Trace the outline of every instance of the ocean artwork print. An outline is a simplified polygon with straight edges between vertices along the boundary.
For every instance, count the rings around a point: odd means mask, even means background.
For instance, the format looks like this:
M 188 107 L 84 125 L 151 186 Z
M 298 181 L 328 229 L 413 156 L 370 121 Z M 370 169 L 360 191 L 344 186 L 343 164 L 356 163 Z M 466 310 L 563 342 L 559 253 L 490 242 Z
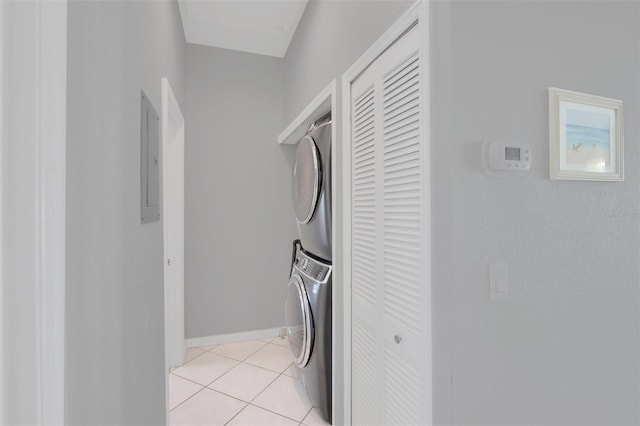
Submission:
M 550 87 L 549 91 L 549 179 L 556 180 L 605 181 L 624 181 L 623 110 L 623 100 Z
M 588 170 L 595 172 L 605 172 L 610 165 L 611 151 L 611 139 L 610 116 L 609 114 L 592 111 L 585 111 L 568 107 L 565 111 L 565 133 L 566 161 L 567 165 L 581 166 Z

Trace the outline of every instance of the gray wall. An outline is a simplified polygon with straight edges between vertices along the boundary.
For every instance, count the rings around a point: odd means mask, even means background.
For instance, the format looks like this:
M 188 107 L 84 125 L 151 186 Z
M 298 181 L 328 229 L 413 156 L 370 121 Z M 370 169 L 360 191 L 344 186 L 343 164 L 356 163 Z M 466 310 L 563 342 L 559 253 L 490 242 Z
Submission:
M 337 78 L 340 87 L 340 77 L 355 61 L 413 2 L 409 0 L 357 0 L 335 1 L 309 0 L 304 13 L 284 58 L 284 72 L 286 84 L 284 88 L 284 115 L 286 124 L 291 121 L 314 99 L 316 95 L 330 83 L 332 79 Z
M 638 189 L 638 125 L 638 4 L 634 2 L 475 2 L 432 2 L 432 162 L 434 374 L 434 420 L 438 424 L 639 424 L 639 268 Z M 396 3 L 310 2 L 285 59 L 285 121 L 291 120 L 331 79 L 340 75 L 408 6 Z M 626 180 L 622 183 L 551 182 L 548 178 L 547 88 L 551 85 L 625 100 Z M 535 157 L 532 171 L 517 179 L 486 178 L 480 167 L 480 144 L 483 138 L 516 138 L 532 145 Z M 505 260 L 510 265 L 510 297 L 506 301 L 489 301 L 488 263 Z M 630 213 L 621 217 L 607 217 L 610 211 Z
M 306 8 L 284 60 L 284 73 L 286 85 L 284 87 L 284 110 L 287 123 L 294 119 L 335 77 L 338 84 L 338 110 L 334 112 L 334 116 L 339 117 L 341 113 L 340 96 L 340 77 L 413 2 L 408 1 L 326 1 L 310 0 Z M 344 373 L 342 360 L 343 346 L 343 308 L 341 295 L 342 290 L 341 281 L 337 277 L 334 283 L 335 304 L 336 309 L 334 329 L 335 353 L 334 373 L 336 378 L 335 389 L 334 424 L 344 424 L 343 403 Z M 337 188 L 336 199 L 341 200 L 342 163 L 341 157 L 337 155 L 335 172 Z M 334 206 L 334 219 L 336 223 L 336 241 L 342 241 L 341 204 Z M 341 273 L 339 260 L 342 255 L 342 247 L 338 243 L 334 257 L 334 276 L 339 277 Z M 336 146 L 340 147 L 342 135 L 338 132 Z
M 37 411 L 39 400 L 33 396 L 40 379 L 35 367 L 39 365 L 39 299 L 38 283 L 40 266 L 35 255 L 41 249 L 39 227 L 41 223 L 39 196 L 41 192 L 40 178 L 41 166 L 38 161 L 52 162 L 50 158 L 41 153 L 40 144 L 48 142 L 47 136 L 38 135 L 40 128 L 62 118 L 57 116 L 42 124 L 39 119 L 41 93 L 33 84 L 49 69 L 40 71 L 37 62 L 41 55 L 24 53 L 35 51 L 40 45 L 38 35 L 41 27 L 38 17 L 38 5 L 34 2 L 0 2 L 0 84 L 0 117 L 1 173 L 0 254 L 0 353 L 0 425 L 29 425 L 38 422 Z
M 438 424 L 569 424 L 639 424 L 639 248 L 638 197 L 640 154 L 638 146 L 639 80 L 639 4 L 635 2 L 464 2 L 435 2 L 432 7 L 432 178 L 435 396 L 435 416 Z M 554 181 L 548 179 L 548 87 L 553 86 L 624 100 L 625 138 L 625 181 L 621 183 Z M 511 138 L 531 144 L 534 155 L 533 169 L 524 176 L 501 180 L 483 175 L 480 164 L 480 145 L 483 138 Z M 489 301 L 488 264 L 495 261 L 509 262 L 510 295 L 506 301 Z M 607 217 L 610 210 L 621 212 L 622 217 Z
M 180 103 L 184 105 L 183 73 L 184 39 L 177 4 L 173 2 L 70 1 L 68 7 L 68 111 L 67 180 L 66 415 L 68 424 L 165 424 L 162 221 L 140 225 L 140 89 L 144 90 L 160 114 L 160 77 L 168 77 Z
M 290 196 L 290 169 L 286 154 L 292 148 L 277 146 L 277 134 L 285 128 L 282 118 L 282 62 L 275 58 L 189 44 L 186 57 L 186 77 L 187 105 L 186 109 L 185 184 L 186 331 L 189 338 L 279 327 L 284 326 L 284 304 L 289 273 L 291 243 L 297 233 Z

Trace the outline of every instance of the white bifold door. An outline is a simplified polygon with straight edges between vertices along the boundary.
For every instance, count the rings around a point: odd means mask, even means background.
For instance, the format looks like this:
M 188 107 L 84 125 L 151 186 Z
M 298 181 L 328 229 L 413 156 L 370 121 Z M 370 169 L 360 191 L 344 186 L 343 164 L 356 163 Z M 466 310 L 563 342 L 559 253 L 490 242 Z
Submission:
M 351 128 L 350 132 L 351 194 L 351 419 L 354 425 L 423 425 L 431 423 L 430 345 L 429 190 L 428 131 L 425 104 L 429 100 L 423 88 L 426 74 L 421 56 L 420 29 L 418 23 L 404 32 L 351 82 L 350 92 Z

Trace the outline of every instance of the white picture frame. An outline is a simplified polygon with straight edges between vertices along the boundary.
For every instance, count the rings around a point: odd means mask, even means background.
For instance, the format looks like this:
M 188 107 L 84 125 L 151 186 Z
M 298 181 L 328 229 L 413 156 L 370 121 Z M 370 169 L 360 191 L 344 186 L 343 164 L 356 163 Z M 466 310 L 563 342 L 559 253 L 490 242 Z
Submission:
M 556 88 L 549 88 L 549 138 L 550 180 L 613 181 L 624 181 L 623 131 L 623 102 L 619 100 Z

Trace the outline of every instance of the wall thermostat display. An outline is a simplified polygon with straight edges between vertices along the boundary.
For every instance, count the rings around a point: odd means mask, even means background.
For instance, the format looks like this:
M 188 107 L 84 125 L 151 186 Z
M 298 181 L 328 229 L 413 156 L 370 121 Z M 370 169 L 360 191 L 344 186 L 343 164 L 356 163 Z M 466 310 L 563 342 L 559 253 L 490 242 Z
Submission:
M 505 141 L 487 140 L 483 142 L 482 158 L 484 171 L 488 174 L 495 176 L 505 176 L 513 172 L 524 172 L 530 170 L 532 159 L 532 153 L 529 145 L 521 142 Z

